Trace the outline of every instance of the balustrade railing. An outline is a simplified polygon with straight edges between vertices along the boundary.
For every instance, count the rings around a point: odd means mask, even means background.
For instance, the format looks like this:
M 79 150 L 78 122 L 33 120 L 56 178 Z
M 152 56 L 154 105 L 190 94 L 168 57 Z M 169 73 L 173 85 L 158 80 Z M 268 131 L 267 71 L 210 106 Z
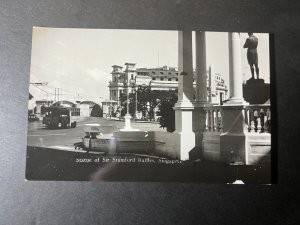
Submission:
M 209 132 L 223 132 L 223 127 L 222 114 L 222 110 L 221 106 L 206 106 L 204 109 L 206 113 L 206 117 L 205 130 Z
M 254 133 L 270 133 L 271 131 L 271 114 L 270 105 L 248 105 L 243 109 L 245 118 L 246 130 L 247 132 Z M 206 117 L 205 130 L 207 132 L 223 132 L 223 113 L 222 106 L 206 106 L 204 109 L 206 113 Z
M 270 133 L 271 131 L 271 114 L 270 105 L 249 105 L 244 108 L 244 110 L 245 120 L 248 132 L 255 133 L 262 133 L 266 132 Z

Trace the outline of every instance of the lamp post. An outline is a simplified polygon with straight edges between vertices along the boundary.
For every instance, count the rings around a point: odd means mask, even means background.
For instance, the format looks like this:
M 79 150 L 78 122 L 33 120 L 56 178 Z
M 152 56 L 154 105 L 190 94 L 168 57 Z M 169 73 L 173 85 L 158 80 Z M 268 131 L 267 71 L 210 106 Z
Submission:
M 127 114 L 125 114 L 130 116 L 129 111 L 129 89 L 127 84 L 126 86 L 126 90 L 127 94 L 126 92 L 127 96 Z
M 136 85 L 136 76 L 135 79 L 135 83 L 132 84 L 132 88 L 135 90 L 135 110 L 134 117 L 136 121 L 137 118 L 137 93 L 138 87 Z
M 131 117 L 129 113 L 129 86 L 125 81 L 124 86 L 125 88 L 126 86 L 127 96 L 127 112 L 124 118 L 125 118 L 125 125 L 123 129 L 120 130 L 123 131 L 136 131 L 139 129 L 133 129 L 131 126 Z
M 147 106 L 146 104 L 148 116 L 148 121 L 150 121 L 150 102 L 147 102 Z
M 137 111 L 138 113 L 137 108 L 137 86 L 135 89 L 135 118 L 137 121 Z

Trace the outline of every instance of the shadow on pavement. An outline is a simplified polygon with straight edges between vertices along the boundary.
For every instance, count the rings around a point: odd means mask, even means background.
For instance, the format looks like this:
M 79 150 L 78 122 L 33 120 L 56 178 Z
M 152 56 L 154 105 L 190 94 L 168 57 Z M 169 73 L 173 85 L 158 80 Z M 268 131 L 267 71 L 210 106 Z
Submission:
M 262 166 L 229 165 L 221 163 L 188 161 L 184 162 L 177 160 L 174 161 L 153 156 L 141 155 L 137 156 L 132 154 L 121 154 L 110 156 L 106 154 L 93 154 L 71 151 L 65 151 L 47 148 L 35 147 L 27 146 L 26 180 L 45 180 L 68 181 L 140 181 L 163 182 L 222 183 L 231 183 L 237 180 L 241 180 L 245 183 L 250 183 L 267 184 L 271 183 L 271 168 L 266 166 Z M 120 162 L 113 162 L 118 160 Z

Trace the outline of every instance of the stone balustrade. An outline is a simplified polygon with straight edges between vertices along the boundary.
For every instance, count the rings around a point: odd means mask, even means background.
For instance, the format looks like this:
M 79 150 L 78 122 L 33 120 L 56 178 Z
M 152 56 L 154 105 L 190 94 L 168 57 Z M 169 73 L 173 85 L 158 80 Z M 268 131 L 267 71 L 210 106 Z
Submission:
M 246 131 L 252 133 L 270 133 L 271 131 L 271 114 L 270 105 L 249 105 L 244 107 L 244 112 L 246 127 Z M 204 109 L 206 113 L 206 118 L 205 131 L 208 132 L 218 132 L 222 133 L 223 131 L 223 117 L 222 106 L 216 106 L 210 105 L 212 106 L 206 106 Z
M 249 105 L 244 108 L 244 111 L 246 126 L 247 131 L 251 133 L 270 133 L 271 131 L 271 114 L 270 105 Z
M 205 131 L 210 132 L 223 132 L 223 127 L 222 114 L 222 110 L 221 106 L 206 106 L 204 109 L 206 113 L 206 118 Z
M 228 163 L 244 163 L 248 165 L 261 164 L 269 164 L 270 162 L 271 143 L 270 139 L 271 127 L 271 112 L 270 105 L 262 105 L 224 106 L 205 105 L 204 110 L 206 113 L 206 119 L 205 132 L 203 132 L 202 147 L 202 156 L 204 160 L 213 161 L 222 161 Z M 236 120 L 240 120 L 239 129 L 230 129 L 232 124 L 237 124 Z M 235 110 L 240 110 L 229 118 L 227 114 L 234 113 Z M 237 142 L 237 141 L 240 136 L 246 142 Z M 235 147 L 236 142 L 241 145 Z

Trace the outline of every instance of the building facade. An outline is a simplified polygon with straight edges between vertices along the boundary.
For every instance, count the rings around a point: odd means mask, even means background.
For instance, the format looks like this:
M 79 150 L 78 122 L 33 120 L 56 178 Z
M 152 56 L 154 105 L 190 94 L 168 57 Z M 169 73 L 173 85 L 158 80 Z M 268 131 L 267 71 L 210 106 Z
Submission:
M 129 92 L 133 92 L 137 88 L 141 86 L 150 86 L 151 90 L 163 90 L 161 91 L 178 90 L 178 71 L 175 67 L 171 67 L 165 66 L 157 68 L 135 68 L 135 63 L 125 63 L 125 68 L 123 71 L 123 67 L 116 65 L 111 66 L 113 69 L 111 73 L 112 78 L 109 84 L 110 100 L 116 101 L 120 107 L 120 97 L 123 92 L 127 91 L 127 86 Z M 224 79 L 221 74 L 214 73 L 213 67 L 210 67 L 207 73 L 207 82 L 208 102 L 215 104 L 219 104 L 224 100 L 228 99 L 228 89 Z M 194 90 L 196 87 L 196 77 L 194 72 L 194 78 L 193 82 Z

